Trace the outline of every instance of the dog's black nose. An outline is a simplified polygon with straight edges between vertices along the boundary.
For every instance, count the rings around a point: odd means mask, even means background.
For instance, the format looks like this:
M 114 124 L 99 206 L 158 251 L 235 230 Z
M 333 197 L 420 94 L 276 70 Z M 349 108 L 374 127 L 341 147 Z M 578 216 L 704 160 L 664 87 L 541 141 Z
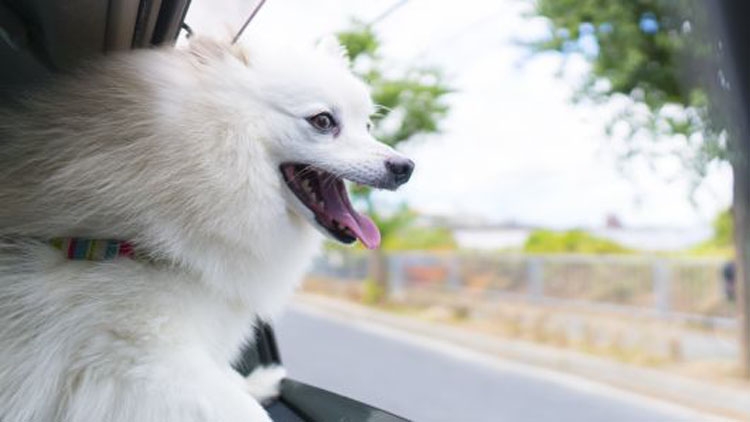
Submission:
M 397 187 L 405 183 L 409 180 L 414 168 L 414 163 L 412 160 L 405 158 L 397 158 L 393 159 L 388 159 L 385 163 L 386 168 L 390 172 Z

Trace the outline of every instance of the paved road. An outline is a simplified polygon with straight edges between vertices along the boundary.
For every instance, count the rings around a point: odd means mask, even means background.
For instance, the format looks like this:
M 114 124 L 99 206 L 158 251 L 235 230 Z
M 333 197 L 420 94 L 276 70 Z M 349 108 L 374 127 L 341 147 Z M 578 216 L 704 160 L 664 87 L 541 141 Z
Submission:
M 360 322 L 347 322 L 311 309 L 294 307 L 276 325 L 282 357 L 291 377 L 352 397 L 420 422 L 544 421 L 611 422 L 703 421 L 707 418 L 684 408 L 631 394 L 579 378 L 509 362 L 472 352 L 458 347 L 408 335 L 396 330 Z

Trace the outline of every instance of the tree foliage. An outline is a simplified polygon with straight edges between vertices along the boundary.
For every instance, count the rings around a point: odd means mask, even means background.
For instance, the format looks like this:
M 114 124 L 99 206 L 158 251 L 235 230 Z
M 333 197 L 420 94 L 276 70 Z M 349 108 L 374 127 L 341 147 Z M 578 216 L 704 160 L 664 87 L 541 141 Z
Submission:
M 566 55 L 580 54 L 592 64 L 590 75 L 579 88 L 578 97 L 604 103 L 617 96 L 630 99 L 609 125 L 609 132 L 620 121 L 628 127 L 627 139 L 631 141 L 625 155 L 630 156 L 644 153 L 644 146 L 631 140 L 647 135 L 655 141 L 675 135 L 684 142 L 680 149 L 684 163 L 699 176 L 704 175 L 710 161 L 729 159 L 729 127 L 720 101 L 709 101 L 728 89 L 720 64 L 721 49 L 706 16 L 706 3 L 699 0 L 537 0 L 535 14 L 549 20 L 550 32 L 547 38 L 533 44 L 535 52 L 556 51 Z
M 734 227 L 731 209 L 728 209 L 718 214 L 713 223 L 714 234 L 713 241 L 717 245 L 725 247 L 731 247 L 733 244 L 733 237 Z
M 339 40 L 346 49 L 354 69 L 371 87 L 373 100 L 380 108 L 380 112 L 373 117 L 376 138 L 392 147 L 411 138 L 416 135 L 439 132 L 439 121 L 446 116 L 449 108 L 444 96 L 452 91 L 445 83 L 441 72 L 434 68 L 413 67 L 401 72 L 385 73 L 385 67 L 379 54 L 380 42 L 371 27 L 355 22 L 352 28 L 338 34 Z M 388 118 L 395 118 L 386 127 L 381 124 Z
M 524 246 L 523 251 L 527 253 L 570 253 L 593 254 L 615 254 L 630 253 L 632 251 L 612 241 L 593 236 L 581 230 L 573 230 L 562 232 L 558 232 L 547 230 L 536 230 L 530 234 Z
M 731 209 L 727 209 L 719 213 L 712 222 L 713 232 L 713 236 L 707 240 L 686 251 L 689 255 L 694 255 L 715 256 L 729 258 L 733 256 L 734 247 L 733 236 L 734 227 Z
M 415 224 L 419 214 L 409 209 L 404 203 L 399 210 L 386 218 L 375 215 L 375 220 L 379 227 L 384 240 L 382 246 L 385 250 L 394 251 L 417 250 L 456 250 L 457 244 L 451 230 L 443 228 L 425 227 Z

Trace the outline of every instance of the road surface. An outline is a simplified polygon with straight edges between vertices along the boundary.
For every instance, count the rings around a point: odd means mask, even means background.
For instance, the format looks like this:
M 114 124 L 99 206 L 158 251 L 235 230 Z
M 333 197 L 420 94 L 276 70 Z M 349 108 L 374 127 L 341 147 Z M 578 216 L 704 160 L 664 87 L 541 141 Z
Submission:
M 638 422 L 705 421 L 708 417 L 682 407 L 628 393 L 597 383 L 571 376 L 506 361 L 428 339 L 416 337 L 396 330 L 362 322 L 344 321 L 334 316 L 308 308 L 295 306 L 278 321 L 276 327 L 282 357 L 291 377 L 365 402 L 419 422 L 577 421 Z

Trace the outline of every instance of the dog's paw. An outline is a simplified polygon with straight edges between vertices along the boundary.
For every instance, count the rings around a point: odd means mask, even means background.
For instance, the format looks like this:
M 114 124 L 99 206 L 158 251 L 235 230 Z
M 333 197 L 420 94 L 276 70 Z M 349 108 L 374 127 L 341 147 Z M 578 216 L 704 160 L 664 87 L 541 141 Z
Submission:
M 281 381 L 286 377 L 287 373 L 285 369 L 281 366 L 270 366 L 258 367 L 246 377 L 246 383 L 248 391 L 257 401 L 263 403 L 275 398 L 280 394 Z

